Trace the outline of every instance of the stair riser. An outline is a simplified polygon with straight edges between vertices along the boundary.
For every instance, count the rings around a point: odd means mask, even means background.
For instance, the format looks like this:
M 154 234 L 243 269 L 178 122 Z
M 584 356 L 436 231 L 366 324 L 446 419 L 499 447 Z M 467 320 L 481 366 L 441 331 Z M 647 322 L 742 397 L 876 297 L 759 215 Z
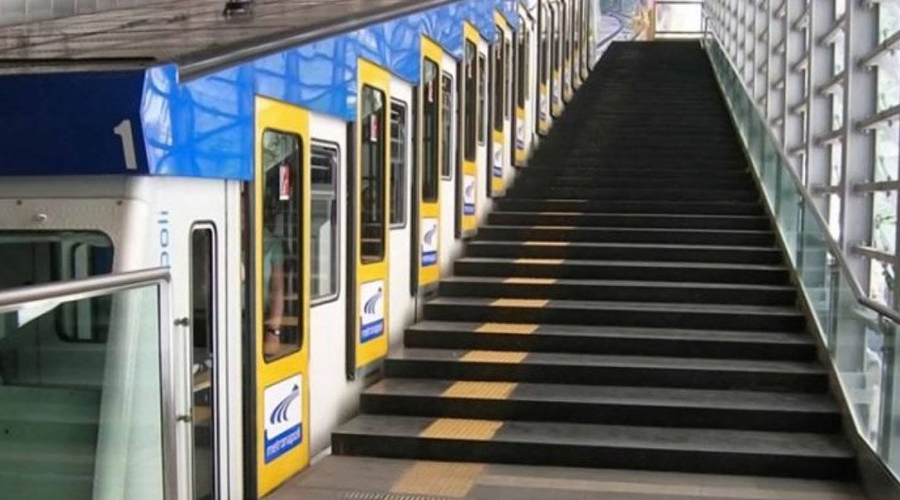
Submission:
M 777 250 L 758 250 L 688 249 L 645 247 L 596 247 L 572 245 L 567 246 L 509 244 L 503 243 L 479 242 L 466 247 L 466 256 L 488 258 L 531 258 L 585 260 L 596 260 L 717 263 L 774 265 L 783 263 L 782 254 Z
M 488 224 L 520 226 L 553 225 L 584 227 L 660 228 L 685 229 L 761 230 L 770 230 L 770 224 L 768 220 L 762 217 L 756 218 L 732 217 L 725 218 L 677 217 L 629 216 L 577 215 L 528 213 L 493 212 L 488 217 Z
M 529 364 L 416 360 L 388 358 L 385 362 L 385 372 L 387 377 L 455 379 L 477 381 L 553 383 L 639 387 L 659 387 L 705 389 L 731 389 L 776 392 L 796 392 L 820 394 L 827 390 L 827 380 L 824 373 L 797 373 L 677 368 L 650 368 L 626 366 L 603 366 L 548 364 Z
M 363 393 L 361 400 L 361 412 L 372 414 L 501 420 L 548 421 L 573 423 L 725 429 L 815 433 L 834 433 L 840 429 L 840 413 L 749 410 L 721 408 L 676 407 L 663 405 L 638 405 L 612 402 L 604 403 L 563 402 L 434 397 L 378 394 Z
M 618 285 L 534 284 L 467 282 L 445 282 L 440 283 L 440 295 L 452 297 L 515 298 L 541 299 L 614 301 L 723 304 L 791 306 L 796 302 L 796 291 L 790 288 L 778 289 L 760 289 L 695 288 L 654 286 L 640 287 Z
M 702 473 L 760 475 L 830 479 L 844 479 L 854 476 L 855 464 L 851 459 L 839 458 L 760 455 L 741 453 L 737 449 L 732 453 L 645 449 L 534 443 L 507 443 L 492 441 L 474 441 L 418 438 L 361 436 L 334 434 L 332 444 L 337 454 L 451 461 L 494 462 L 520 464 L 672 471 Z
M 642 189 L 629 190 L 585 187 L 524 187 L 512 187 L 507 196 L 514 197 L 539 197 L 573 199 L 633 200 L 676 201 L 756 201 L 760 198 L 755 191 L 747 190 L 713 190 L 707 191 L 694 189 L 690 190 L 664 190 Z
M 595 200 L 583 201 L 549 200 L 539 197 L 532 199 L 524 199 L 502 198 L 495 201 L 496 210 L 507 211 L 530 211 L 534 212 L 551 211 L 567 211 L 587 213 L 593 212 L 616 213 L 658 213 L 704 215 L 760 215 L 764 214 L 762 207 L 758 202 L 723 202 L 719 203 L 697 202 L 682 202 L 670 203 L 655 201 L 599 201 Z
M 682 231 L 645 231 L 638 229 L 624 229 L 617 230 L 540 227 L 508 227 L 486 226 L 479 229 L 476 240 L 533 241 L 561 241 L 603 243 L 626 243 L 671 244 L 729 246 L 771 246 L 775 243 L 773 234 L 766 232 Z
M 531 169 L 526 169 L 524 174 L 521 178 L 516 180 L 515 188 L 525 187 L 532 188 L 550 187 L 559 188 L 578 188 L 583 187 L 633 189 L 648 189 L 652 188 L 667 189 L 679 188 L 684 189 L 697 189 L 701 187 L 707 189 L 745 189 L 752 185 L 751 179 L 747 178 L 728 179 L 678 178 L 625 178 L 607 177 L 598 172 L 590 177 L 574 176 L 570 174 L 559 173 L 554 177 L 532 175 Z
M 549 264 L 545 265 L 530 264 L 513 261 L 484 263 L 480 262 L 458 261 L 454 265 L 455 274 L 462 276 L 544 278 L 568 279 L 621 280 L 651 281 L 694 282 L 745 284 L 780 285 L 787 285 L 789 277 L 787 270 L 768 270 L 729 268 L 686 268 L 677 266 L 655 267 L 619 265 L 615 266 L 593 265 L 581 265 L 576 262 L 566 262 L 556 265 Z
M 550 352 L 563 353 L 679 357 L 717 359 L 745 359 L 799 361 L 811 361 L 816 357 L 813 344 L 793 343 L 736 342 L 695 340 L 687 338 L 671 339 L 648 336 L 643 338 L 582 336 L 571 335 L 561 336 L 534 334 L 527 335 L 505 334 L 487 334 L 468 332 L 427 331 L 411 329 L 405 333 L 404 342 L 407 347 L 530 352 Z
M 553 308 L 462 305 L 461 306 L 429 303 L 424 306 L 426 319 L 441 321 L 451 321 L 548 324 L 621 326 L 625 327 L 660 327 L 698 329 L 785 332 L 798 332 L 804 329 L 804 318 L 800 315 L 775 315 L 714 312 L 667 311 L 607 310 L 599 310 L 588 307 L 582 308 Z
M 535 182 L 539 179 L 551 182 L 565 178 L 596 179 L 603 179 L 611 181 L 645 181 L 649 178 L 655 181 L 664 182 L 668 180 L 679 182 L 695 181 L 699 178 L 707 181 L 753 183 L 752 176 L 745 170 L 675 169 L 657 167 L 641 169 L 640 171 L 624 170 L 613 165 L 585 167 L 562 167 L 561 162 L 565 159 L 557 158 L 551 158 L 545 163 L 531 162 L 523 171 L 523 175 L 516 182 Z

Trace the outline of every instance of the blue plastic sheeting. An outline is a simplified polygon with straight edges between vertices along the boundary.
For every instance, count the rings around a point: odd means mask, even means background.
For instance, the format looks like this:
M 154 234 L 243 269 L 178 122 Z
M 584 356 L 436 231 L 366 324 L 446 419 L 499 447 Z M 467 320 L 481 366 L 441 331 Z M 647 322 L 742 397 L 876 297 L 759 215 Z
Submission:
M 420 77 L 421 34 L 432 38 L 454 57 L 461 58 L 463 47 L 463 22 L 470 21 L 488 41 L 495 39 L 494 12 L 499 10 L 513 26 L 517 26 L 516 0 L 465 0 L 300 46 L 208 74 L 188 82 L 179 82 L 178 65 L 168 64 L 135 71 L 77 72 L 0 76 L 0 117 L 0 175 L 58 175 L 125 174 L 185 176 L 250 180 L 254 157 L 254 97 L 265 96 L 350 121 L 356 117 L 357 60 L 361 57 L 382 66 L 401 79 L 416 85 Z
M 469 0 L 455 3 L 301 46 L 210 74 L 183 84 L 178 83 L 177 67 L 171 65 L 149 69 L 144 82 L 141 114 L 149 174 L 249 179 L 252 175 L 253 155 L 253 102 L 256 95 L 276 99 L 348 121 L 355 120 L 356 111 L 357 63 L 360 57 L 383 66 L 396 76 L 417 85 L 421 71 L 421 34 L 430 37 L 456 58 L 461 58 L 463 47 L 463 22 L 470 21 L 488 41 L 495 39 L 494 12 L 499 10 L 514 27 L 518 24 L 515 0 Z

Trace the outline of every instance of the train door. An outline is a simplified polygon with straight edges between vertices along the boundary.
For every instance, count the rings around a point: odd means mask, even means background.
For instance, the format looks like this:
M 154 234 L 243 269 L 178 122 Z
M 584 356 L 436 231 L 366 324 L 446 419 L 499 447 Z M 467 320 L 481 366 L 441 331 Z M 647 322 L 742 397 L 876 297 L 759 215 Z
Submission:
M 560 18 L 562 35 L 562 61 L 563 67 L 562 71 L 563 79 L 563 101 L 567 103 L 572 98 L 572 31 L 572 4 L 574 0 L 563 0 L 560 10 L 561 14 Z
M 442 100 L 443 75 L 442 68 L 444 53 L 442 48 L 430 39 L 422 37 L 421 44 L 422 54 L 421 77 L 418 95 L 418 124 L 419 156 L 416 187 L 415 224 L 413 234 L 416 248 L 415 253 L 417 292 L 427 292 L 436 287 L 440 276 L 441 204 L 440 182 L 444 145 L 442 138 L 444 131 L 442 120 L 443 111 Z
M 555 1 L 550 4 L 550 29 L 551 49 L 550 53 L 551 71 L 551 115 L 555 118 L 560 116 L 563 110 L 562 91 L 562 59 L 563 53 L 561 27 L 560 21 L 562 4 L 558 1 Z
M 514 100 L 515 108 L 513 117 L 515 134 L 513 161 L 515 166 L 523 166 L 527 163 L 529 146 L 531 141 L 529 122 L 531 97 L 530 93 L 531 85 L 531 43 L 533 24 L 524 6 L 519 4 L 519 28 L 516 33 L 515 58 Z
M 490 157 L 490 181 L 489 188 L 491 196 L 502 196 L 505 191 L 506 182 L 505 177 L 505 165 L 509 157 L 509 150 L 507 136 L 509 125 L 508 113 L 510 105 L 508 97 L 509 71 L 508 66 L 511 30 L 506 20 L 501 13 L 495 11 L 495 24 L 497 37 L 491 48 L 491 123 L 492 135 Z
M 458 197 L 454 182 L 460 160 L 459 147 L 459 137 L 457 133 L 458 113 L 457 59 L 445 51 L 443 55 L 440 83 L 440 164 L 440 201 L 440 230 L 438 234 L 441 250 L 438 256 L 438 264 L 441 269 L 448 269 L 457 250 L 455 232 L 453 228 L 457 205 L 462 203 Z
M 593 63 L 594 43 L 593 11 L 594 7 L 592 2 L 586 1 L 584 7 L 583 17 L 582 54 L 583 61 L 582 68 L 582 77 L 585 81 L 588 77 Z
M 359 371 L 384 357 L 388 353 L 389 311 L 389 252 L 390 172 L 389 116 L 391 75 L 383 68 L 361 58 L 358 62 L 357 123 L 354 131 L 355 169 L 348 179 L 352 206 L 348 211 L 351 217 L 348 229 L 351 249 L 348 282 L 353 293 L 348 302 L 348 329 L 352 336 L 348 343 L 348 378 L 355 378 Z
M 480 221 L 490 208 L 490 200 L 492 185 L 491 156 L 492 130 L 490 101 L 492 92 L 490 81 L 490 69 L 492 65 L 492 54 L 487 39 L 478 33 L 476 60 L 477 90 L 476 143 L 476 161 L 477 185 L 485 188 L 476 188 L 476 202 L 475 213 L 476 221 Z
M 466 21 L 464 27 L 464 47 L 459 76 L 461 80 L 460 91 L 460 126 L 459 143 L 462 156 L 456 182 L 457 196 L 456 213 L 457 237 L 471 237 L 477 231 L 478 183 L 478 142 L 479 124 L 483 114 L 479 109 L 479 48 L 481 37 L 476 28 Z
M 308 332 L 309 304 L 309 274 L 310 156 L 309 113 L 304 109 L 267 98 L 256 97 L 256 163 L 252 196 L 253 204 L 253 323 L 251 347 L 255 369 L 256 478 L 258 497 L 264 495 L 309 464 L 309 351 Z
M 413 179 L 416 112 L 413 86 L 398 77 L 392 77 L 390 90 L 391 98 L 389 114 L 390 120 L 390 216 L 391 229 L 390 244 L 391 251 L 390 274 L 390 316 L 391 332 L 390 343 L 394 345 L 402 342 L 402 329 L 414 319 L 416 302 L 410 299 L 411 293 L 415 293 L 416 285 L 412 280 L 417 277 L 413 274 L 416 268 L 413 257 L 415 250 L 413 228 L 416 224 L 412 219 L 415 212 L 412 210 L 413 188 Z
M 552 45 L 551 40 L 550 9 L 548 0 L 541 0 L 538 5 L 538 62 L 537 91 L 538 95 L 537 104 L 537 131 L 541 134 L 548 134 L 551 125 L 550 110 L 550 102 L 551 62 L 552 58 L 551 49 Z
M 581 13 L 583 6 L 583 0 L 574 0 L 573 5 L 572 32 L 573 41 L 572 52 L 572 80 L 573 92 L 579 88 L 582 82 L 581 71 L 581 59 L 582 27 L 583 25 Z

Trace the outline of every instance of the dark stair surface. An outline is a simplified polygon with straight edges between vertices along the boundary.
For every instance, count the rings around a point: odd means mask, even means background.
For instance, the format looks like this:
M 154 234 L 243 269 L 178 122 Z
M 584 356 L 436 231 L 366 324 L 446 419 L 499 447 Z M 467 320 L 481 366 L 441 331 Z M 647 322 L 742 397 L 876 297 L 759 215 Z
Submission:
M 797 303 L 798 296 L 705 55 L 696 42 L 613 43 L 537 152 L 482 226 L 424 311 L 425 320 L 407 329 L 404 347 L 385 360 L 385 378 L 363 392 L 360 415 L 333 433 L 333 450 L 338 454 L 420 459 L 842 479 L 855 479 L 855 457 L 841 430 L 841 414 L 829 391 L 826 369 L 817 361 L 815 344 Z

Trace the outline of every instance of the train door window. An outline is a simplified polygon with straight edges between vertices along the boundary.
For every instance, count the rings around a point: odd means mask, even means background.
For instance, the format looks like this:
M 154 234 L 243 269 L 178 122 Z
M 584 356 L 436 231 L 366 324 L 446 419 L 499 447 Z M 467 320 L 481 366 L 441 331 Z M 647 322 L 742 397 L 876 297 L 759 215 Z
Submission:
M 405 227 L 407 218 L 406 209 L 407 198 L 405 189 L 407 176 L 409 140 L 408 129 L 407 106 L 400 102 L 394 100 L 391 104 L 391 122 L 390 126 L 391 136 L 391 177 L 390 220 L 392 227 Z
M 439 119 L 439 89 L 438 64 L 426 57 L 423 67 L 423 91 L 424 95 L 423 104 L 423 143 L 422 200 L 426 202 L 436 202 L 438 198 L 439 152 L 439 145 L 438 141 L 440 124 Z
M 479 123 L 478 117 L 477 106 L 478 98 L 476 56 L 477 49 L 474 43 L 470 41 L 466 41 L 465 48 L 465 60 L 464 64 L 465 76 L 465 97 L 464 110 L 465 114 L 464 133 L 464 156 L 466 161 L 474 162 L 476 158 L 476 123 Z
M 338 206 L 340 152 L 336 145 L 312 143 L 311 148 L 311 223 L 310 255 L 311 269 L 311 284 L 310 295 L 311 301 L 320 303 L 337 297 L 339 273 Z
M 527 72 L 526 65 L 527 58 L 526 55 L 526 43 L 524 29 L 517 37 L 517 67 L 516 90 L 516 100 L 518 108 L 524 108 L 526 99 L 525 93 Z M 519 23 L 524 26 L 524 21 L 522 18 Z
M 503 131 L 504 114 L 503 113 L 504 84 L 503 45 L 502 41 L 496 44 L 493 49 L 494 53 L 492 73 L 494 90 L 493 99 L 493 126 L 494 130 L 499 132 Z M 502 39 L 502 30 L 498 30 Z
M 216 418 L 215 346 L 216 320 L 215 294 L 216 288 L 216 253 L 214 228 L 206 223 L 193 227 L 191 233 L 190 274 L 191 300 L 190 320 L 192 344 L 191 366 L 192 388 L 193 464 L 193 486 L 195 499 L 215 499 L 216 479 L 216 444 L 215 440 Z
M 539 77 L 542 84 L 546 85 L 548 80 L 548 58 L 550 50 L 550 46 L 547 27 L 548 17 L 546 13 L 546 9 L 542 9 L 540 14 L 541 24 L 540 36 L 541 48 L 539 55 L 539 65 L 540 73 Z
M 451 148 L 452 128 L 453 106 L 454 95 L 453 88 L 453 78 L 446 73 L 442 75 L 441 84 L 441 133 L 441 178 L 448 179 L 452 178 L 452 153 Z
M 488 79 L 486 58 L 483 54 L 479 54 L 478 59 L 478 79 L 479 77 L 478 104 L 479 109 L 478 118 L 478 142 L 483 145 L 486 140 L 486 125 L 488 113 L 487 108 L 487 94 L 488 90 L 487 77 Z
M 503 69 L 502 73 L 504 78 L 503 85 L 503 89 L 504 115 L 506 119 L 511 119 L 511 90 L 512 68 L 511 59 L 513 55 L 512 46 L 510 40 L 504 38 L 504 42 Z
M 552 33 L 552 50 L 550 51 L 551 57 L 551 67 L 554 72 L 559 70 L 560 66 L 559 56 L 560 42 L 560 28 L 558 24 L 558 15 L 555 10 L 551 10 L 550 15 L 551 20 L 550 25 Z
M 302 184 L 301 171 L 302 157 L 301 138 L 296 135 L 267 129 L 262 136 L 264 175 L 264 189 L 262 223 L 263 236 L 262 265 L 263 270 L 262 285 L 264 323 L 263 350 L 266 361 L 270 362 L 299 350 L 302 344 L 301 309 L 302 240 L 301 235 Z
M 386 222 L 384 210 L 386 192 L 385 139 L 384 127 L 386 111 L 385 93 L 366 84 L 362 90 L 362 140 L 361 163 L 361 229 L 362 233 L 361 262 L 366 264 L 384 261 L 385 255 L 384 226 Z

